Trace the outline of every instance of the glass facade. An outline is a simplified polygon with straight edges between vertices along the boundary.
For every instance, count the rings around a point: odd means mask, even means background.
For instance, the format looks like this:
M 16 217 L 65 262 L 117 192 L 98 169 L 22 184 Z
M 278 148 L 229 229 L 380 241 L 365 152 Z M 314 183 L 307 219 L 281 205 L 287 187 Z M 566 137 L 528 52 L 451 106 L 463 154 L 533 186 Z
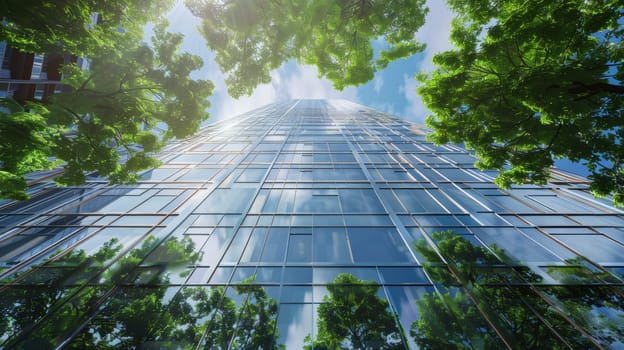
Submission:
M 585 349 L 624 348 L 624 213 L 589 195 L 586 181 L 556 170 L 548 186 L 517 186 L 505 191 L 492 184 L 495 173 L 476 170 L 473 155 L 456 145 L 437 146 L 425 141 L 426 128 L 348 101 L 302 100 L 273 104 L 205 128 L 193 138 L 169 144 L 161 155 L 163 166 L 144 173 L 140 182 L 131 186 L 111 186 L 95 178 L 82 187 L 57 188 L 44 182 L 33 186 L 31 200 L 0 204 L 0 348 L 281 349 Z

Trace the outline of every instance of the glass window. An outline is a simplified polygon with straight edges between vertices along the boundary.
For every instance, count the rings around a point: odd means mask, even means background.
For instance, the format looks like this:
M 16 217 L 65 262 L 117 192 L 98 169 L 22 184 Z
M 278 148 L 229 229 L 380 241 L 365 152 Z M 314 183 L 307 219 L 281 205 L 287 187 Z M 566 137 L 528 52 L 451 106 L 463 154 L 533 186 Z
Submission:
M 448 214 L 450 215 L 414 215 L 413 218 L 416 219 L 417 223 L 423 226 L 461 226 L 461 223 L 457 220 L 455 216 Z
M 318 227 L 327 226 L 331 227 L 336 226 L 344 226 L 344 221 L 343 216 L 339 215 L 314 215 L 313 218 L 313 226 Z
M 291 234 L 288 249 L 287 261 L 291 263 L 308 263 L 312 261 L 312 235 L 307 235 L 297 234 L 295 235 Z
M 515 198 L 507 195 L 486 195 L 487 200 L 504 211 L 518 213 L 532 213 L 537 212 L 537 210 L 521 202 Z M 482 190 L 478 192 L 483 192 Z
M 314 216 L 312 215 L 291 215 L 291 226 L 312 226 L 313 224 L 313 220 Z
M 517 230 L 513 228 L 474 228 L 473 231 L 486 245 L 490 246 L 494 244 L 499 248 L 503 250 L 506 255 L 515 260 L 521 262 L 556 262 L 561 260 L 558 257 Z
M 226 253 L 223 258 L 223 262 L 238 262 L 239 259 L 251 234 L 252 230 L 253 229 L 244 227 L 239 229 L 231 243 Z
M 279 151 L 281 147 L 281 143 L 268 143 L 264 142 L 266 143 L 261 143 L 256 146 L 255 151 Z
M 386 289 L 394 309 L 405 332 L 408 333 L 411 328 L 413 323 L 420 318 L 417 301 L 421 300 L 426 294 L 435 295 L 435 290 L 431 287 L 392 286 L 387 286 Z M 409 343 L 411 348 L 416 349 L 418 348 L 414 342 L 413 337 L 406 337 Z
M 418 190 L 396 189 L 393 191 L 408 213 L 412 213 L 433 212 L 447 212 L 426 190 Z
M 312 293 L 313 291 L 312 286 L 282 286 L 282 292 L 280 300 L 281 303 L 295 303 L 312 302 Z
M 624 219 L 618 216 L 614 215 L 570 215 L 570 218 L 579 222 L 584 225 L 597 226 L 609 226 L 624 227 Z
M 352 263 L 350 250 L 348 245 L 346 233 L 344 228 L 333 228 L 329 227 L 325 228 L 319 227 L 314 229 L 313 242 L 314 262 Z
M 537 195 L 533 196 L 529 195 L 528 198 L 540 204 L 546 208 L 553 212 L 601 212 L 600 210 L 594 207 L 572 198 L 560 197 L 556 195 L 545 196 L 543 195 Z
M 412 284 L 428 284 L 430 283 L 425 274 L 422 268 L 418 267 L 380 267 L 379 269 L 384 282 L 384 283 L 389 284 L 403 284 L 407 283 Z
M 279 312 L 277 320 L 277 325 L 279 336 L 277 343 L 284 346 L 285 349 L 303 349 L 306 336 L 312 334 L 313 322 L 313 309 L 312 304 L 280 304 L 279 308 Z
M 193 148 L 193 151 L 211 151 L 221 144 L 213 143 L 200 143 L 199 145 Z
M 345 215 L 344 217 L 346 226 L 366 226 L 370 227 L 373 226 L 395 226 L 388 215 L 373 215 L 369 214 L 367 215 Z
M 292 213 L 294 208 L 296 190 L 282 190 L 282 194 L 276 211 L 282 213 Z
M 311 267 L 286 267 L 284 273 L 284 283 L 297 284 L 311 284 L 313 279 L 313 271 Z
M 332 161 L 332 162 L 337 163 L 355 163 L 356 161 L 354 157 L 351 153 L 333 153 L 332 155 L 331 153 Z
M 341 189 L 339 192 L 343 212 L 348 213 L 352 212 L 353 213 L 363 212 L 368 213 L 373 213 L 386 212 L 373 190 L 369 190 L 363 189 L 364 190 L 352 189 Z
M 374 176 L 375 180 L 386 181 L 412 181 L 414 180 L 406 170 L 402 170 L 389 168 L 390 169 L 377 169 L 370 173 L 374 174 L 378 173 L 378 176 Z
M 316 191 L 304 189 L 296 190 L 296 197 L 294 210 L 298 213 L 339 213 L 340 211 L 338 196 L 324 193 L 320 191 Z
M 198 168 L 192 168 L 177 180 L 186 181 L 208 181 L 213 178 L 213 176 L 220 172 L 220 169 Z
M 233 267 L 217 267 L 210 280 L 210 283 L 219 284 L 224 284 L 229 282 L 231 276 L 234 269 Z
M 596 230 L 601 233 L 609 237 L 614 240 L 618 241 L 619 243 L 624 244 L 624 227 L 607 227 L 603 228 L 597 228 Z
M 200 268 L 195 268 L 186 283 L 189 284 L 206 284 L 208 281 L 208 274 L 211 270 L 211 268 L 207 267 L 198 267 Z
M 205 158 L 207 158 L 208 154 L 183 154 L 181 155 L 176 157 L 172 160 L 168 162 L 171 163 L 186 163 L 197 164 L 202 163 Z
M 256 268 L 254 267 L 237 267 L 233 275 L 230 283 L 239 283 L 244 281 L 249 282 L 249 279 L 254 277 Z
M 259 153 L 261 154 L 257 154 L 254 160 L 255 163 L 270 163 L 274 161 L 275 155 L 274 153 Z
M 273 213 L 277 211 L 277 206 L 280 200 L 280 198 L 282 194 L 282 190 L 270 190 L 266 195 L 266 200 L 262 209 L 263 214 L 264 213 Z M 259 200 L 261 200 L 260 197 Z
M 238 152 L 242 151 L 249 145 L 246 143 L 235 143 L 229 142 L 231 143 L 225 143 L 220 149 L 220 151 L 226 151 L 231 152 L 229 151 Z
M 437 170 L 449 180 L 459 182 L 472 182 L 477 181 L 481 182 L 483 180 L 476 177 L 466 171 L 462 169 L 454 168 L 438 168 Z
M 242 262 L 258 262 L 261 255 L 264 242 L 266 239 L 268 229 L 264 228 L 255 228 L 250 236 L 249 241 L 243 255 L 241 259 Z
M 373 263 L 384 262 L 413 262 L 408 249 L 396 230 L 392 228 L 348 228 L 348 235 L 354 260 L 356 263 L 367 262 Z
M 624 246 L 602 235 L 597 234 L 593 235 L 556 235 L 556 238 L 562 241 L 581 255 L 595 262 L 602 264 L 607 264 L 620 265 L 624 263 Z
M 197 219 L 190 224 L 195 227 L 206 227 L 217 226 L 220 221 L 223 217 L 223 215 L 215 215 L 205 214 L 203 215 L 192 215 Z
M 153 196 L 142 203 L 138 206 L 134 208 L 132 212 L 158 212 L 165 206 L 175 198 L 171 196 Z
M 205 245 L 202 250 L 202 259 L 199 265 L 206 265 L 211 266 L 215 264 L 221 257 L 224 251 L 227 247 L 227 245 L 231 238 L 232 232 L 232 228 L 216 228 L 213 232 Z
M 92 211 L 107 212 L 125 212 L 132 209 L 142 202 L 156 193 L 156 191 L 146 191 L 140 195 L 134 196 L 102 196 L 96 197 L 82 206 L 81 210 L 84 212 Z M 106 205 L 102 207 L 99 206 L 108 201 Z M 103 201 L 101 197 L 106 197 Z
M 253 188 L 234 188 L 224 189 L 218 188 L 213 191 L 196 210 L 197 212 L 214 213 L 242 213 L 249 204 L 256 190 Z
M 281 279 L 282 269 L 281 267 L 258 267 L 256 274 L 256 283 L 280 283 Z
M 240 176 L 237 178 L 236 182 L 250 182 L 255 183 L 260 182 L 263 178 L 267 170 L 268 169 L 249 168 L 245 169 L 244 169 Z
M 524 228 L 520 229 L 523 233 L 556 255 L 562 260 L 574 258 L 577 255 L 559 243 L 554 240 L 550 235 L 544 234 L 533 228 Z
M 349 147 L 347 143 L 330 143 L 328 144 L 330 152 L 346 152 L 350 151 Z
M 521 217 L 536 226 L 578 226 L 578 223 L 576 223 L 566 217 L 562 215 L 525 215 Z
M 148 232 L 148 228 L 113 227 L 112 227 L 106 227 L 99 231 L 91 238 L 79 245 L 76 249 L 83 249 L 87 255 L 92 255 L 98 252 L 106 242 L 110 242 L 114 239 L 117 240 L 117 244 L 118 244 L 125 248 L 128 248 L 141 238 Z
M 451 184 L 439 184 L 440 189 L 460 205 L 462 206 L 465 211 L 472 213 L 482 211 L 491 211 L 491 209 L 476 200 L 479 196 L 476 192 L 470 193 L 471 191 L 467 190 L 463 191 Z
M 163 180 L 169 177 L 180 170 L 180 168 L 155 168 L 157 169 L 150 170 L 141 175 L 141 180 Z
M 268 233 L 261 260 L 263 262 L 283 262 L 284 260 L 288 238 L 288 228 L 272 228 Z
M 313 284 L 327 284 L 332 282 L 339 274 L 343 273 L 350 274 L 361 280 L 372 281 L 377 283 L 381 283 L 375 268 L 361 267 L 314 267 L 313 272 Z

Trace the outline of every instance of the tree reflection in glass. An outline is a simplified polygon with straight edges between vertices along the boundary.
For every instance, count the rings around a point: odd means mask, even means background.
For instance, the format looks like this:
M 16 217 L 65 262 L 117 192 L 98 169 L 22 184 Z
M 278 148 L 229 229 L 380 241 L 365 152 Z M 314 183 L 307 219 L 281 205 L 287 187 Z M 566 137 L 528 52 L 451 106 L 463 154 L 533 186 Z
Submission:
M 390 310 L 388 301 L 377 296 L 380 287 L 372 281 L 363 281 L 350 274 L 340 273 L 327 287 L 328 294 L 323 298 L 323 302 L 318 308 L 318 333 L 313 341 L 308 334 L 304 349 L 406 349 L 401 334 L 393 314 Z
M 604 276 L 604 272 L 579 272 L 579 266 L 558 272 L 549 271 L 551 280 L 548 286 L 542 274 L 512 261 L 503 251 L 494 245 L 489 247 L 474 245 L 467 239 L 450 231 L 432 233 L 435 248 L 422 240 L 416 244 L 416 249 L 427 261 L 424 265 L 427 272 L 438 288 L 438 292 L 429 294 L 417 302 L 421 317 L 412 324 L 411 334 L 421 349 L 498 349 L 506 347 L 517 349 L 575 349 L 616 348 L 624 343 L 621 326 L 624 322 L 623 302 L 621 286 L 609 285 L 611 276 Z M 588 273 L 598 286 L 578 284 L 580 278 L 589 279 Z M 576 281 L 575 285 L 565 285 L 571 281 Z M 571 266 L 575 261 L 567 261 Z
M 0 289 L 0 312 L 3 316 L 0 320 L 0 347 L 10 348 L 14 341 L 24 341 L 24 348 L 52 348 L 56 339 L 56 335 L 69 326 L 65 323 L 44 323 L 39 329 L 38 335 L 27 336 L 41 320 L 52 315 L 73 314 L 75 310 L 82 307 L 86 308 L 97 300 L 101 292 L 101 288 L 93 287 L 81 293 L 82 287 L 102 269 L 104 265 L 120 251 L 122 247 L 115 238 L 106 243 L 93 255 L 87 255 L 84 250 L 73 250 L 64 255 L 49 260 L 22 273 L 18 273 L 3 280 Z M 67 302 L 72 299 L 72 303 Z
M 162 242 L 154 237 L 148 237 L 141 246 L 128 252 L 111 265 L 111 261 L 123 248 L 114 238 L 90 257 L 82 250 L 75 250 L 60 258 L 49 260 L 21 275 L 6 281 L 0 301 L 0 311 L 4 316 L 0 322 L 0 341 L 5 348 L 26 348 L 49 349 L 61 346 L 70 349 L 121 349 L 156 348 L 197 349 L 198 344 L 207 349 L 278 349 L 275 327 L 278 303 L 262 287 L 254 284 L 253 277 L 231 287 L 236 298 L 227 295 L 225 286 L 209 287 L 182 287 L 170 284 L 172 280 L 180 280 L 180 275 L 185 276 L 189 270 L 179 267 L 192 265 L 201 258 L 190 239 L 170 238 Z

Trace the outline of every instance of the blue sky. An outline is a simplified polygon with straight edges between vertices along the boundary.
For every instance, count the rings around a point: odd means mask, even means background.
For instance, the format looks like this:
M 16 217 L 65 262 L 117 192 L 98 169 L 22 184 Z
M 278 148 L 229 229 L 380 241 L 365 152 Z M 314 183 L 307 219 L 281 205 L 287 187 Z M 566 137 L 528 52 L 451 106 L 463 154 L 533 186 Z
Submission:
M 209 79 L 215 84 L 214 94 L 211 98 L 211 122 L 231 117 L 279 100 L 305 98 L 342 98 L 358 103 L 422 124 L 428 113 L 416 91 L 417 83 L 413 76 L 420 71 L 431 71 L 434 67 L 431 60 L 435 54 L 453 48 L 449 41 L 450 24 L 454 14 L 446 8 L 445 1 L 437 0 L 426 0 L 429 10 L 425 25 L 415 34 L 419 41 L 427 44 L 425 51 L 411 57 L 393 62 L 385 69 L 377 73 L 374 79 L 367 84 L 338 91 L 333 88 L 332 83 L 325 79 L 319 79 L 316 68 L 312 66 L 301 65 L 294 61 L 289 61 L 273 72 L 271 83 L 258 86 L 252 95 L 234 99 L 228 95 L 223 75 L 214 61 L 215 55 L 208 49 L 205 41 L 198 32 L 200 20 L 192 15 L 181 0 L 177 0 L 175 5 L 167 16 L 170 26 L 168 30 L 183 34 L 185 38 L 181 49 L 203 57 L 204 67 L 194 74 L 194 78 Z M 555 163 L 560 168 L 585 176 L 589 173 L 585 167 L 565 160 L 560 160 Z M 377 49 L 381 48 L 382 42 L 374 43 Z M 148 28 L 146 36 L 151 35 Z
M 260 106 L 282 99 L 311 98 L 342 98 L 365 105 L 414 121 L 421 123 L 428 114 L 415 91 L 417 82 L 412 78 L 419 70 L 432 68 L 431 58 L 435 53 L 450 49 L 448 37 L 452 15 L 445 7 L 444 1 L 436 0 L 429 0 L 427 5 L 430 9 L 425 26 L 415 36 L 428 45 L 425 52 L 392 63 L 384 70 L 377 73 L 375 79 L 364 85 L 346 88 L 342 91 L 336 91 L 328 80 L 318 78 L 316 67 L 297 64 L 295 61 L 289 61 L 272 73 L 272 82 L 256 88 L 253 94 L 236 100 L 228 96 L 223 75 L 214 61 L 214 55 L 207 47 L 197 28 L 201 22 L 187 10 L 182 1 L 178 0 L 167 16 L 170 24 L 169 31 L 182 33 L 185 37 L 182 50 L 201 56 L 204 60 L 204 68 L 195 74 L 195 78 L 210 79 L 215 85 L 215 90 L 211 100 L 211 119 L 216 120 L 234 116 Z M 379 49 L 383 43 L 374 43 Z

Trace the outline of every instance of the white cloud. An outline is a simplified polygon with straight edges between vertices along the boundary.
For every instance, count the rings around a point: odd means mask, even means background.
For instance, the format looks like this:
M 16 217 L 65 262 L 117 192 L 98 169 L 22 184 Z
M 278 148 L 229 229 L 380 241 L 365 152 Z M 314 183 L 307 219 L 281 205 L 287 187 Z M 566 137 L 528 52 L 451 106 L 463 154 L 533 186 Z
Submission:
M 450 9 L 447 8 L 445 1 L 435 0 L 428 0 L 427 5 L 429 9 L 424 26 L 416 33 L 416 38 L 420 41 L 426 43 L 425 58 L 423 68 L 433 68 L 432 58 L 435 54 L 452 49 L 454 47 L 450 42 L 449 38 L 451 26 L 451 22 L 454 16 Z
M 428 0 L 427 5 L 429 9 L 425 24 L 416 34 L 416 39 L 427 44 L 424 54 L 425 56 L 419 70 L 426 72 L 435 69 L 432 59 L 435 54 L 449 50 L 453 48 L 449 38 L 451 27 L 451 22 L 454 16 L 452 12 L 447 8 L 444 1 L 434 0 Z M 414 77 L 403 76 L 404 84 L 401 90 L 407 101 L 407 103 L 403 114 L 409 119 L 420 123 L 424 123 L 424 119 L 431 112 L 426 109 L 423 103 L 420 96 L 415 92 L 418 85 Z
M 216 66 L 210 70 L 209 78 L 215 85 L 214 93 L 211 99 L 212 109 L 212 117 L 214 121 L 232 117 L 262 106 L 276 101 L 279 96 L 278 92 L 280 83 L 279 75 L 275 72 L 271 74 L 272 82 L 268 84 L 263 84 L 257 87 L 250 96 L 243 96 L 236 100 L 228 94 L 224 76 Z
M 324 78 L 320 79 L 316 67 L 304 65 L 296 65 L 294 72 L 287 73 L 283 70 L 280 71 L 288 76 L 283 77 L 284 83 L 283 90 L 290 99 L 302 99 L 306 98 L 313 99 L 324 99 L 339 98 L 353 101 L 357 101 L 357 95 L 356 88 L 350 87 L 340 91 L 335 90 L 331 82 Z
M 340 98 L 359 103 L 357 88 L 351 87 L 338 92 L 327 79 L 319 79 L 317 69 L 312 66 L 295 65 L 292 61 L 271 74 L 272 82 L 257 87 L 251 96 L 244 96 L 237 100 L 228 95 L 224 77 L 214 60 L 214 53 L 207 49 L 205 41 L 196 30 L 201 21 L 189 13 L 182 1 L 176 1 L 176 5 L 168 16 L 171 24 L 170 30 L 183 33 L 185 38 L 182 50 L 203 56 L 205 64 L 202 70 L 193 74 L 194 78 L 210 79 L 215 85 L 214 94 L 211 98 L 212 107 L 211 111 L 213 120 L 234 116 L 278 100 L 305 98 Z M 418 40 L 427 44 L 424 61 L 420 69 L 430 70 L 434 67 L 430 60 L 434 54 L 452 48 L 448 39 L 452 14 L 446 7 L 444 1 L 436 0 L 428 0 L 427 5 L 430 9 L 425 24 L 416 35 Z M 412 120 L 422 121 L 427 112 L 415 91 L 417 84 L 412 77 L 405 75 L 400 93 L 404 95 L 407 103 L 403 111 L 392 107 L 382 102 L 386 106 L 383 110 L 392 110 Z M 377 74 L 373 86 L 375 92 L 382 95 L 383 85 L 396 84 L 400 82 L 384 81 L 382 74 Z M 371 101 L 361 101 L 362 103 L 370 105 Z
M 419 83 L 412 77 L 407 76 L 409 75 L 403 75 L 403 81 L 404 85 L 400 89 L 404 95 L 407 101 L 405 109 L 404 114 L 408 119 L 424 125 L 424 120 L 430 112 L 426 108 L 423 103 L 420 96 L 416 93 L 416 89 Z
M 357 102 L 357 95 L 356 88 L 351 87 L 340 91 L 335 90 L 331 82 L 326 79 L 319 79 L 316 67 L 310 66 L 292 65 L 288 64 L 271 73 L 271 83 L 260 85 L 254 89 L 252 95 L 235 99 L 229 96 L 225 82 L 225 78 L 216 65 L 212 65 L 208 72 L 208 77 L 215 85 L 215 90 L 212 99 L 212 114 L 213 122 L 222 119 L 234 116 L 279 100 L 294 99 L 326 99 L 339 98 Z
M 377 73 L 374 82 L 374 91 L 379 94 L 380 91 L 383 86 L 384 81 L 382 75 Z

